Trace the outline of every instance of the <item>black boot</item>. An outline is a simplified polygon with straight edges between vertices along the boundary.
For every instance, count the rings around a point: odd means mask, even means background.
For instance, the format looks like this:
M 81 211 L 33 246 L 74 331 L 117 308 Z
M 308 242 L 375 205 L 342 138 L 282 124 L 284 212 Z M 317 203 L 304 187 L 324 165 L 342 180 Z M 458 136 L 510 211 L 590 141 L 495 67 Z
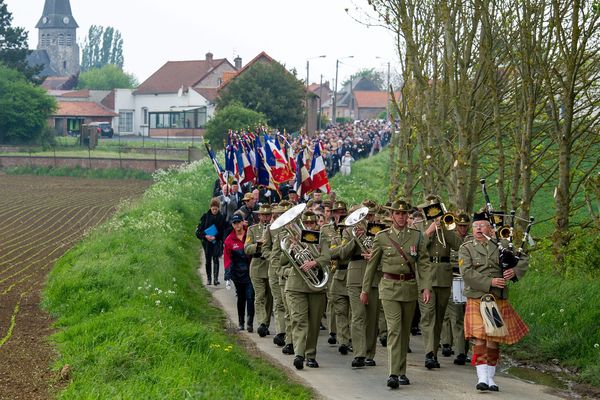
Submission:
M 427 369 L 431 369 L 435 368 L 436 361 L 435 361 L 433 352 L 426 353 L 425 366 Z
M 443 344 L 442 346 L 442 350 L 441 352 L 443 357 L 449 357 L 454 353 L 452 350 L 451 346 L 448 344 Z
M 268 328 L 267 328 L 265 324 L 260 324 L 260 325 L 257 330 L 258 333 L 260 337 L 264 337 L 269 334 Z
M 211 276 L 207 277 L 207 285 L 211 285 L 212 283 L 211 277 L 209 277 Z
M 357 368 L 364 367 L 365 365 L 365 357 L 355 357 L 352 361 L 351 365 L 353 368 Z
M 467 360 L 467 359 L 466 355 L 461 353 L 462 354 L 458 354 L 454 361 L 454 364 L 459 365 L 465 365 Z
M 302 370 L 304 366 L 304 357 L 300 356 L 296 356 L 293 362 L 293 364 L 297 370 Z
M 399 387 L 399 383 L 398 376 L 396 375 L 390 375 L 387 381 L 387 386 L 392 389 L 396 389 Z
M 383 335 L 379 337 L 380 345 L 381 343 L 382 347 L 387 347 L 387 335 Z
M 339 347 L 338 351 L 343 355 L 347 355 L 349 351 L 349 346 L 343 344 Z
M 336 334 L 335 332 L 331 332 L 329 335 L 328 342 L 329 344 L 334 345 L 337 343 L 337 339 Z
M 285 333 L 278 333 L 273 339 L 273 343 L 279 347 L 283 347 L 286 343 L 285 342 Z
M 282 353 L 288 355 L 292 355 L 294 354 L 294 350 L 293 345 L 292 343 L 287 343 L 282 349 Z

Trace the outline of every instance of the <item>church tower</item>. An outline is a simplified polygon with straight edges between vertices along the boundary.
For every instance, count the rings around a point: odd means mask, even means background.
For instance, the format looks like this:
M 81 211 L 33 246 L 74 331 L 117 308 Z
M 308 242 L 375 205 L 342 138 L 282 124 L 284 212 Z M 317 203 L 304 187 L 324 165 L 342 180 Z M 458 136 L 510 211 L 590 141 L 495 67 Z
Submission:
M 79 48 L 77 44 L 76 30 L 78 26 L 72 15 L 70 4 L 69 0 L 45 0 L 43 14 L 36 26 L 38 29 L 38 50 L 46 50 L 50 59 L 50 65 L 60 76 L 69 76 L 78 73 L 79 69 Z

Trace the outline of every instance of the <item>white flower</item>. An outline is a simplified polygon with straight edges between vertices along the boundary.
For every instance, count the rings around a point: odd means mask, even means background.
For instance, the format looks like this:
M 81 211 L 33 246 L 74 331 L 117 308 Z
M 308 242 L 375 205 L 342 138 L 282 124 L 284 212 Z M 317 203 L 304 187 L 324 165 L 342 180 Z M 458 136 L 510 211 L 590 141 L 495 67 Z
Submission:
M 567 326 L 567 322 L 564 322 L 563 326 Z
M 594 344 L 594 348 L 599 348 L 600 346 L 600 344 L 596 343 Z
M 541 316 L 544 317 L 545 315 L 545 313 L 542 313 Z
M 160 300 L 156 300 L 155 303 L 158 307 L 161 303 L 161 301 Z
M 564 309 L 561 308 L 559 311 L 561 312 L 559 313 L 564 313 Z

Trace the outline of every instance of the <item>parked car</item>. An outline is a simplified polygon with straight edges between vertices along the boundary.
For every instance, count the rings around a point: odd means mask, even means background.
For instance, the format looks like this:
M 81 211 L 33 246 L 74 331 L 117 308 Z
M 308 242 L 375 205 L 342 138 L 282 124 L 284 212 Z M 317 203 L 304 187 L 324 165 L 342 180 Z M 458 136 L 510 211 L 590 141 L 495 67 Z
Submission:
M 87 125 L 92 126 L 96 126 L 98 130 L 97 131 L 101 137 L 105 137 L 112 138 L 114 134 L 113 128 L 112 127 L 110 123 L 106 122 L 93 122 Z

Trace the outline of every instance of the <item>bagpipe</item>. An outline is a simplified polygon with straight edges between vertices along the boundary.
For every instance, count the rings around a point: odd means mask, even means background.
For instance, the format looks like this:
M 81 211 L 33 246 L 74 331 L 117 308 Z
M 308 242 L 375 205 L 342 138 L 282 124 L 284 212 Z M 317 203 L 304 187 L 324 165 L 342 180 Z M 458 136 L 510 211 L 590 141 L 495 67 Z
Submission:
M 482 190 L 486 204 L 486 213 L 495 234 L 495 238 L 487 237 L 487 239 L 498 247 L 499 255 L 499 263 L 503 272 L 516 266 L 519 261 L 523 256 L 523 250 L 526 242 L 530 237 L 530 233 L 531 228 L 534 223 L 534 217 L 530 217 L 522 238 L 519 248 L 515 251 L 513 242 L 514 238 L 516 214 L 515 210 L 511 210 L 510 215 L 506 215 L 503 211 L 494 211 L 487 191 L 485 179 L 480 179 Z M 505 224 L 505 217 L 510 217 L 510 224 Z M 508 246 L 503 245 L 502 239 L 508 240 Z M 516 274 L 510 281 L 517 282 Z

